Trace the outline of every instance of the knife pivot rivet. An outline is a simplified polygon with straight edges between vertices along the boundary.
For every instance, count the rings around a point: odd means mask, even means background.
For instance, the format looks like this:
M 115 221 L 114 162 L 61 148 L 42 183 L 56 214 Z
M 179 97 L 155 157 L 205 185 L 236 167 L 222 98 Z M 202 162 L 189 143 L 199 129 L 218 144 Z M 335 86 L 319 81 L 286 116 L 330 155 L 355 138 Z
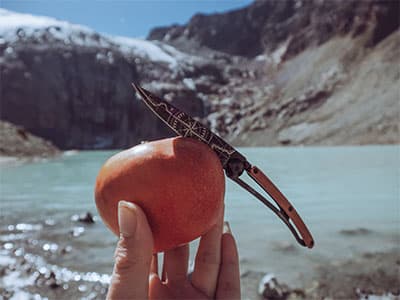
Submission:
M 288 209 L 290 213 L 293 209 L 293 208 L 291 205 Z
M 253 171 L 256 175 L 258 173 L 258 169 L 255 167 L 254 167 Z

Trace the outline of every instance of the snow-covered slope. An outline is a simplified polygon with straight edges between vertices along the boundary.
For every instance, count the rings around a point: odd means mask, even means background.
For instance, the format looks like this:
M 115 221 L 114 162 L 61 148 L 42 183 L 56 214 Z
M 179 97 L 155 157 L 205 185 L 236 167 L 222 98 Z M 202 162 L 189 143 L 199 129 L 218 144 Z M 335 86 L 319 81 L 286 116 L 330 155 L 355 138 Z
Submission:
M 102 49 L 116 48 L 126 55 L 138 57 L 155 62 L 168 64 L 170 67 L 174 68 L 191 60 L 190 56 L 185 54 L 171 46 L 158 42 L 153 42 L 141 39 L 106 35 L 100 34 L 86 26 L 78 25 L 48 17 L 17 13 L 0 8 L 0 45 L 6 43 L 12 44 L 21 41 L 30 41 L 35 40 L 41 42 L 62 43 L 66 45 L 89 47 L 95 47 Z
M 71 41 L 82 44 L 86 42 L 83 36 L 94 36 L 96 33 L 88 27 L 72 24 L 65 21 L 61 21 L 53 18 L 41 16 L 36 16 L 28 14 L 23 14 L 14 12 L 0 8 L 0 36 L 8 42 L 15 42 L 21 39 L 36 38 L 41 38 L 46 32 L 55 39 L 67 43 L 71 42 Z

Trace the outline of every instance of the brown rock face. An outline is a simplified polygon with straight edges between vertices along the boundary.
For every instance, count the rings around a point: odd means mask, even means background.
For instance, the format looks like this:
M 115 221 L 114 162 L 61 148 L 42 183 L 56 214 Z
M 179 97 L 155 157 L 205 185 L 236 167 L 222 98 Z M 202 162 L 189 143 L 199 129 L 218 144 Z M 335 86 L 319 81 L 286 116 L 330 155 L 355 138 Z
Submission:
M 33 45 L 27 46 L 16 44 L 7 47 L 13 49 L 17 57 L 2 67 L 1 118 L 23 125 L 35 134 L 51 140 L 62 148 L 93 148 L 112 147 L 116 145 L 127 143 L 134 138 L 137 130 L 135 124 L 142 115 L 143 109 L 138 102 L 134 102 L 129 82 L 137 80 L 136 69 L 117 53 L 113 53 L 114 59 L 114 64 L 100 63 L 96 60 L 97 49 L 93 48 L 73 49 L 75 48 L 45 47 L 41 45 Z M 126 111 L 132 112 L 126 115 Z
M 289 38 L 291 39 L 289 53 L 292 57 L 311 45 L 319 45 L 327 41 L 337 34 L 345 34 L 352 32 L 355 36 L 366 30 L 371 19 L 375 19 L 377 23 L 369 43 L 375 45 L 399 27 L 398 13 L 400 8 L 398 1 L 392 1 L 368 0 L 364 1 L 354 0 L 345 1 L 333 0 L 328 1 L 310 0 L 290 0 L 270 1 L 260 0 L 244 8 L 225 13 L 208 15 L 198 14 L 192 17 L 188 24 L 181 26 L 176 25 L 168 27 L 155 28 L 149 33 L 148 40 L 161 40 L 182 47 L 195 44 L 234 55 L 253 57 L 267 51 L 272 51 Z

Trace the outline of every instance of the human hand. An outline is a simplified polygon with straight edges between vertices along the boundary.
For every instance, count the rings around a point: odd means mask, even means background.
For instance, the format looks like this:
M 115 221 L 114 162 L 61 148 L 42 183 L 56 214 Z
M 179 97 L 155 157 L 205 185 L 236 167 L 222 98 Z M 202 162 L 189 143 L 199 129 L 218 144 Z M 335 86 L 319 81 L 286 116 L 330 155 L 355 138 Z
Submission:
M 223 211 L 217 223 L 210 231 L 201 237 L 195 260 L 195 264 L 193 272 L 189 278 L 187 273 L 189 257 L 189 244 L 164 252 L 164 258 L 163 269 L 161 278 L 159 277 L 157 260 L 152 256 L 153 240 L 151 231 L 145 215 L 140 207 L 130 202 L 120 201 L 118 209 L 118 216 L 120 231 L 120 237 L 115 254 L 115 264 L 110 287 L 106 298 L 110 300 L 120 299 L 240 299 L 240 283 L 239 262 L 236 244 L 228 225 L 223 226 Z

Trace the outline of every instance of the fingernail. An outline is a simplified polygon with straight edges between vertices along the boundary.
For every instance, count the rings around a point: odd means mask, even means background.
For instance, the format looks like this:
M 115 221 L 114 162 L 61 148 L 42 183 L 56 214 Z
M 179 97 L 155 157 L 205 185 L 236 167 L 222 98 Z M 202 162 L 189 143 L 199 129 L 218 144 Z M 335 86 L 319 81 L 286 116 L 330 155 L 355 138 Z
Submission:
M 224 224 L 223 229 L 223 233 L 227 233 L 232 234 L 229 222 L 227 221 L 225 221 Z
M 134 205 L 132 203 L 125 201 L 119 201 L 118 206 L 118 219 L 120 234 L 124 237 L 129 237 L 133 235 L 134 235 L 136 229 L 137 221 L 135 209 Z

